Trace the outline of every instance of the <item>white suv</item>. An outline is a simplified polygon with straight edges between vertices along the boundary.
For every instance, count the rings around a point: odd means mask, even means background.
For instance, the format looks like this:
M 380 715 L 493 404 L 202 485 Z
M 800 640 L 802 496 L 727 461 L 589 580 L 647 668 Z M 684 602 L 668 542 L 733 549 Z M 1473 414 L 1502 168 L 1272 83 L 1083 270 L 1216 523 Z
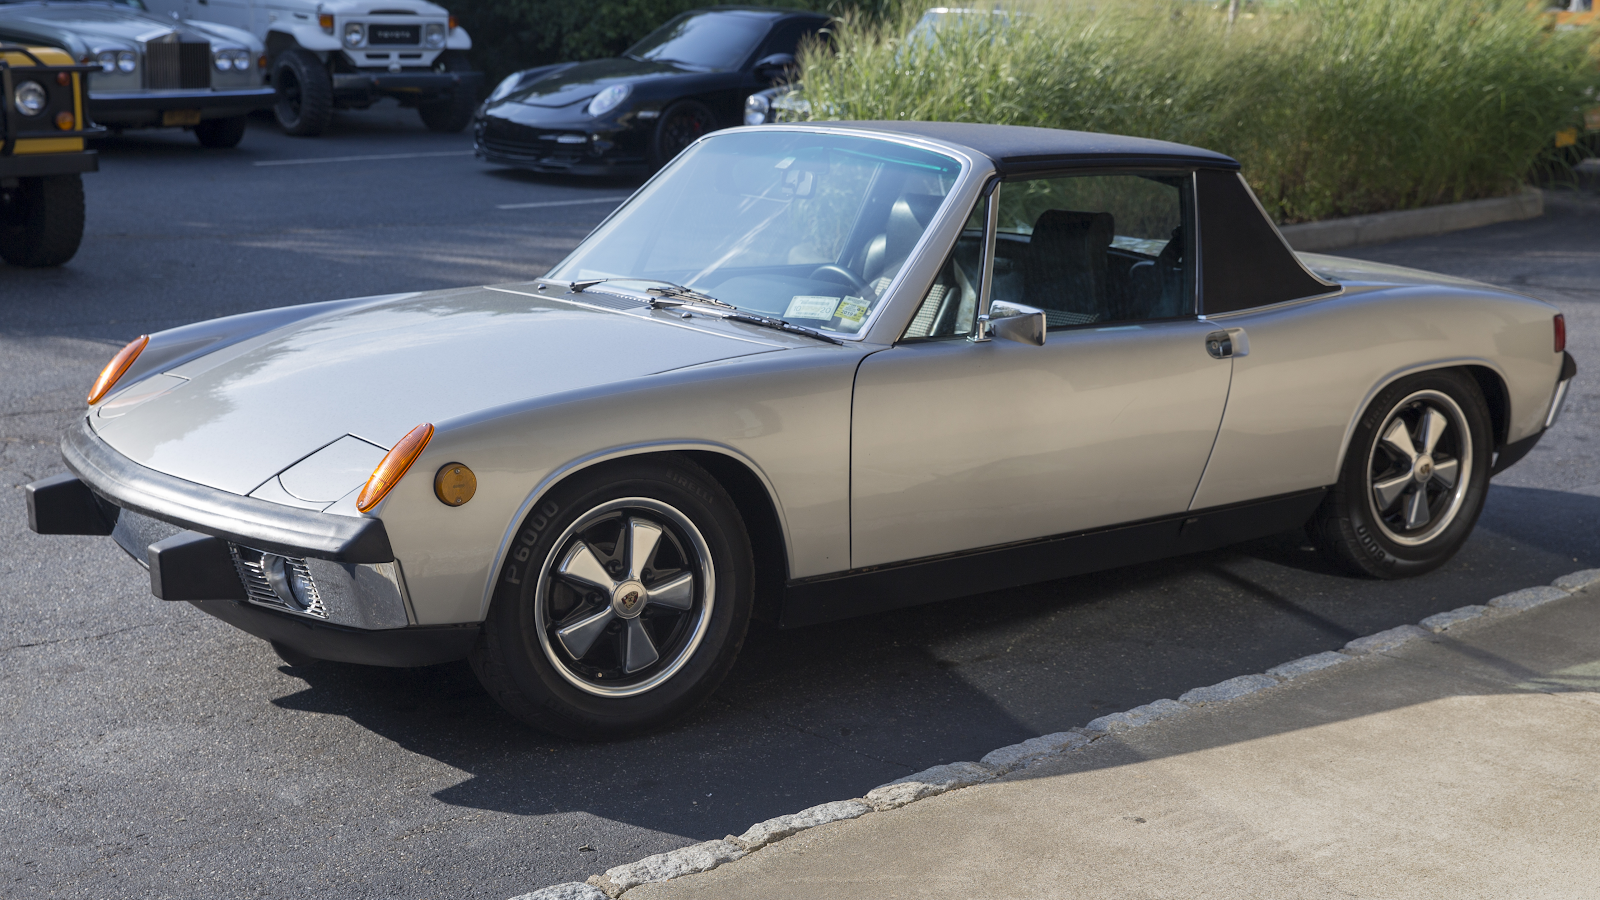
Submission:
M 446 9 L 424 0 L 237 0 L 143 0 L 154 11 L 246 29 L 264 41 L 277 97 L 274 110 L 280 125 L 291 135 L 317 135 L 326 129 L 335 108 L 363 108 L 388 95 L 417 110 L 428 128 L 452 133 L 463 129 L 472 119 L 482 81 L 482 73 L 471 70 L 465 55 L 472 41 Z

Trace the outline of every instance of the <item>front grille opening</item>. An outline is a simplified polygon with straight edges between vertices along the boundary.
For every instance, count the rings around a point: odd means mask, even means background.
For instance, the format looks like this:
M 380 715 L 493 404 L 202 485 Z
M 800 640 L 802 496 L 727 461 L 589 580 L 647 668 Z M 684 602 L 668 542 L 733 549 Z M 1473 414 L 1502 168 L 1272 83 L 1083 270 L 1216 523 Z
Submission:
M 196 90 L 209 89 L 211 85 L 212 56 L 209 43 L 198 42 L 154 41 L 146 44 L 146 67 L 148 87 L 154 90 Z
M 315 582 L 303 558 L 288 557 L 230 543 L 229 548 L 250 602 L 295 613 L 323 619 L 328 618 L 328 612 Z

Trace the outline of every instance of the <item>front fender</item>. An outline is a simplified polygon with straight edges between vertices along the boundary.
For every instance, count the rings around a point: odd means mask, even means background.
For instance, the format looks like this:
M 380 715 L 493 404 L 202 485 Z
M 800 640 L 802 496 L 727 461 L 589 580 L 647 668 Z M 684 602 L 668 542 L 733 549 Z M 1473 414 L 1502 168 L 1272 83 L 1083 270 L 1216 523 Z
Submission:
M 338 51 L 342 49 L 341 43 L 336 35 L 330 35 L 322 31 L 321 27 L 314 22 L 301 23 L 279 21 L 271 26 L 268 31 L 267 44 L 273 44 L 273 35 L 280 35 L 302 48 L 320 53 Z
M 457 50 L 467 50 L 471 49 L 473 45 L 470 36 L 464 27 L 457 26 L 457 28 L 447 36 L 446 49 Z

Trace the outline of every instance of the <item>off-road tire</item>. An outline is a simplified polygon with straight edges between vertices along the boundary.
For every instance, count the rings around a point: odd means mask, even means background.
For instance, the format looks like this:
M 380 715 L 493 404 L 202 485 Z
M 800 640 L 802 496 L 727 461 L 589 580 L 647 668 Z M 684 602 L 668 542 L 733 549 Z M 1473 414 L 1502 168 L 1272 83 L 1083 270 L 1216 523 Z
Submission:
M 482 635 L 469 660 L 485 689 L 508 711 L 529 725 L 563 737 L 584 740 L 614 739 L 658 728 L 682 716 L 704 701 L 727 675 L 743 643 L 751 616 L 754 569 L 749 540 L 737 509 L 722 486 L 703 469 L 681 455 L 663 454 L 624 460 L 579 473 L 542 497 L 517 533 L 499 578 Z M 570 552 L 573 530 L 597 509 L 643 498 L 681 512 L 705 540 L 715 587 L 699 596 L 712 598 L 701 639 L 677 658 L 683 660 L 668 678 L 643 692 L 627 696 L 599 696 L 573 685 L 570 665 L 559 671 L 561 651 L 541 642 L 542 621 L 536 611 L 536 595 L 559 550 Z
M 1488 489 L 1490 459 L 1494 450 L 1490 412 L 1475 379 L 1460 370 L 1446 369 L 1404 377 L 1380 392 L 1358 420 L 1339 478 L 1307 525 L 1307 532 L 1325 557 L 1352 573 L 1386 580 L 1422 575 L 1448 562 L 1467 540 L 1481 512 Z M 1449 498 L 1441 494 L 1440 510 L 1414 537 L 1405 537 L 1392 523 L 1386 524 L 1380 506 L 1378 482 L 1384 480 L 1381 460 L 1395 455 L 1383 447 L 1384 435 L 1404 410 L 1426 409 L 1430 402 L 1447 418 L 1459 412 L 1462 423 L 1450 425 L 1445 438 L 1457 463 L 1457 485 L 1463 477 L 1466 485 L 1452 510 L 1443 501 Z M 1463 455 L 1471 458 L 1461 466 Z
M 664 110 L 657 123 L 651 142 L 651 161 L 654 169 L 664 166 L 698 138 L 719 128 L 714 112 L 705 104 L 692 100 L 686 100 L 676 103 Z
M 196 138 L 203 147 L 214 149 L 230 149 L 236 147 L 245 135 L 248 116 L 204 120 L 194 126 L 193 131 Z
M 417 104 L 417 110 L 424 125 L 432 131 L 444 133 L 459 133 L 471 123 L 476 109 L 476 100 L 472 93 L 465 88 L 458 88 L 449 98 Z
M 81 243 L 85 216 L 83 187 L 79 174 L 21 178 L 17 187 L 0 190 L 0 259 L 11 265 L 26 267 L 49 267 L 62 265 L 73 257 Z
M 273 64 L 273 83 L 278 92 L 273 110 L 276 120 L 285 133 L 294 136 L 316 136 L 322 134 L 331 122 L 333 110 L 333 91 L 331 77 L 322 62 L 312 53 L 296 46 L 280 53 Z

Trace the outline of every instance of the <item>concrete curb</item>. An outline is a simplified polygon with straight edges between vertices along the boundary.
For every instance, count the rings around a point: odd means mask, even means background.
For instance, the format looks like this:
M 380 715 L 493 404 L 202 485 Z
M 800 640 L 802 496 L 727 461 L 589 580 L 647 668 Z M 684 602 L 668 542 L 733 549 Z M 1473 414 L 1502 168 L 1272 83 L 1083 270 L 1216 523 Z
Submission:
M 986 782 L 1078 750 L 1107 735 L 1119 734 L 1205 706 L 1220 704 L 1266 691 L 1305 675 L 1386 652 L 1472 620 L 1515 615 L 1600 583 L 1600 568 L 1563 575 L 1548 586 L 1531 587 L 1496 597 L 1484 605 L 1472 605 L 1427 617 L 1418 625 L 1403 625 L 1350 641 L 1342 650 L 1317 653 L 1276 666 L 1263 673 L 1243 675 L 1185 692 L 1178 700 L 1161 699 L 1130 710 L 1099 717 L 1080 728 L 1038 737 L 991 751 L 979 762 L 963 761 L 936 766 L 872 789 L 862 798 L 826 803 L 753 825 L 741 836 L 700 843 L 612 868 L 585 883 L 567 882 L 521 895 L 511 900 L 615 900 L 631 888 L 710 870 L 812 827 L 894 809 L 934 796 Z
M 1511 196 L 1282 226 L 1279 230 L 1294 250 L 1308 252 L 1324 251 L 1357 245 L 1436 235 L 1503 222 L 1530 219 L 1542 215 L 1544 208 L 1543 193 L 1535 188 L 1526 188 L 1519 193 Z

